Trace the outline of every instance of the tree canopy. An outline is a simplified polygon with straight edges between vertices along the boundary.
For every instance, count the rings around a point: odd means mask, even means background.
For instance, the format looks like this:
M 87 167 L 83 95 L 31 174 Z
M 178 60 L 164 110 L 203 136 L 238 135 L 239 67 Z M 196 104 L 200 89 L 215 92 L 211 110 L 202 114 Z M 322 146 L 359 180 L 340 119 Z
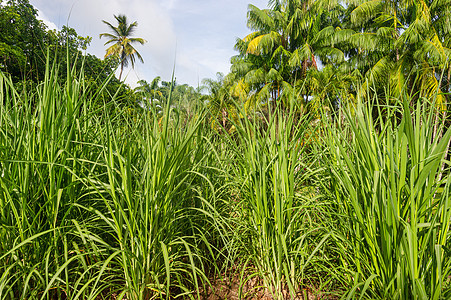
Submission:
M 267 8 L 261 9 L 253 5 L 248 6 L 248 27 L 253 31 L 247 37 L 237 39 L 235 47 L 239 54 L 231 58 L 231 74 L 235 78 L 232 90 L 246 91 L 246 99 L 243 104 L 251 102 L 261 105 L 273 103 L 277 105 L 287 105 L 287 98 L 293 94 L 300 106 L 313 109 L 317 105 L 311 100 L 327 102 L 332 106 L 354 100 L 357 94 L 364 95 L 370 90 L 378 94 L 380 99 L 384 99 L 385 95 L 400 95 L 402 88 L 416 95 L 431 96 L 438 91 L 438 103 L 448 104 L 446 92 L 451 92 L 451 70 L 449 66 L 451 18 L 449 0 L 431 1 L 372 1 L 351 0 L 344 2 L 336 1 L 270 0 Z

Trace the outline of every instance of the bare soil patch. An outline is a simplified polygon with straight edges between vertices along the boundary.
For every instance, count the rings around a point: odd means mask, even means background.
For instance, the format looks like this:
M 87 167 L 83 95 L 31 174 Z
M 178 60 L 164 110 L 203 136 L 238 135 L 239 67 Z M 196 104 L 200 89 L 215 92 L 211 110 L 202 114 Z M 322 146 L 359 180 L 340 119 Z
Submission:
M 271 293 L 267 288 L 263 287 L 261 281 L 256 278 L 253 278 L 245 283 L 240 289 L 240 280 L 238 276 L 233 276 L 232 278 L 228 277 L 221 279 L 211 280 L 212 287 L 208 287 L 206 291 L 202 291 L 201 295 L 201 300 L 271 300 L 275 299 Z M 288 288 L 286 288 L 282 291 L 283 295 L 283 299 L 292 300 L 315 300 L 326 299 L 334 300 L 339 298 L 327 294 L 312 288 L 304 288 L 297 293 L 295 297 L 291 297 Z

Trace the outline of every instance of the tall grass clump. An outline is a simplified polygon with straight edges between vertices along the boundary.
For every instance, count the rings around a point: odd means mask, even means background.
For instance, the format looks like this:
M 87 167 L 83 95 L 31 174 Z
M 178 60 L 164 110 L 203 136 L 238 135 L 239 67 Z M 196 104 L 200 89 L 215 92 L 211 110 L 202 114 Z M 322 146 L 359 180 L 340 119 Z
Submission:
M 328 124 L 325 140 L 327 150 L 321 156 L 330 171 L 330 180 L 326 186 L 338 206 L 337 216 L 342 222 L 340 229 L 343 241 L 341 247 L 343 256 L 348 258 L 349 265 L 342 266 L 350 272 L 347 298 L 396 299 L 449 299 L 451 295 L 449 280 L 451 270 L 450 249 L 451 201 L 450 197 L 451 179 L 449 173 L 449 161 L 445 160 L 447 148 L 451 135 L 451 129 L 438 124 L 434 105 L 424 98 L 404 96 L 395 101 L 393 105 L 383 107 L 360 102 L 352 111 L 343 109 L 344 121 L 334 125 Z
M 204 221 L 205 199 L 209 196 L 208 169 L 203 167 L 208 148 L 204 145 L 200 131 L 201 118 L 185 127 L 178 127 L 178 123 L 171 119 L 171 106 L 168 102 L 163 119 L 157 119 L 151 111 L 128 123 L 123 119 L 119 123 L 126 128 L 114 128 L 113 122 L 107 122 L 101 132 L 102 147 L 101 156 L 91 164 L 103 170 L 98 172 L 106 176 L 88 178 L 91 188 L 97 192 L 98 200 L 104 203 L 105 210 L 100 212 L 96 211 L 97 217 L 91 221 L 94 225 L 103 224 L 103 229 L 109 237 L 107 242 L 114 256 L 113 260 L 119 265 L 124 286 L 123 292 L 127 294 L 127 299 L 148 299 L 154 297 L 165 298 L 184 295 L 192 298 L 191 288 L 195 288 L 199 298 L 199 290 L 206 281 L 203 254 L 211 255 L 207 236 L 209 223 Z
M 93 126 L 87 117 L 83 117 L 91 108 L 86 98 L 82 76 L 72 76 L 66 85 L 58 85 L 56 68 L 47 68 L 45 82 L 37 86 L 35 90 L 16 90 L 10 80 L 4 74 L 0 74 L 0 197 L 0 299 L 44 298 L 68 296 L 74 287 L 69 284 L 69 278 L 89 270 L 79 265 L 69 271 L 68 266 L 90 256 L 89 252 L 76 256 L 74 248 L 78 247 L 79 240 L 73 235 L 73 220 L 83 220 L 87 213 L 76 208 L 83 185 L 74 175 L 80 169 L 75 160 L 82 158 L 85 151 L 80 143 L 84 138 L 83 132 L 89 132 Z M 83 285 L 85 281 L 82 275 L 77 285 Z
M 208 180 L 215 177 L 215 169 L 208 167 L 213 158 L 209 143 L 205 143 L 202 134 L 202 113 L 185 125 L 174 117 L 169 98 L 162 117 L 151 111 L 132 109 L 118 105 L 113 95 L 109 103 L 99 106 L 97 96 L 101 93 L 86 86 L 81 71 L 69 70 L 67 83 L 59 84 L 57 67 L 49 67 L 44 81 L 34 90 L 17 91 L 4 73 L 0 76 L 0 299 L 143 299 L 180 297 L 197 299 L 202 286 L 207 285 L 206 272 L 215 266 L 215 249 L 211 244 L 210 216 L 214 215 L 214 185 Z
M 241 298 L 250 297 L 263 289 L 275 299 L 294 298 L 300 291 L 301 284 L 310 274 L 318 278 L 317 274 L 307 272 L 310 265 L 314 265 L 325 257 L 322 250 L 329 236 L 327 217 L 321 217 L 322 210 L 327 209 L 325 203 L 313 196 L 308 184 L 309 174 L 313 172 L 314 163 L 309 152 L 309 145 L 314 139 L 315 126 L 307 116 L 299 118 L 298 111 L 293 107 L 285 110 L 279 108 L 266 119 L 260 114 L 241 118 L 239 123 L 235 125 L 236 131 L 227 147 L 234 150 L 232 174 L 234 186 L 232 190 L 235 196 L 230 202 L 230 206 L 234 208 L 229 221 L 234 227 L 234 244 L 239 257 L 241 292 Z M 253 288 L 244 290 L 243 286 L 250 284 Z

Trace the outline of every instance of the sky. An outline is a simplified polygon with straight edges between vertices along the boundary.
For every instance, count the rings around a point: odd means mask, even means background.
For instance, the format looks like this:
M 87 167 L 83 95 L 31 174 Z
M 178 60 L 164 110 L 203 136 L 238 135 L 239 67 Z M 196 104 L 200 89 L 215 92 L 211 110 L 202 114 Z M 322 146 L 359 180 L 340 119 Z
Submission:
M 114 15 L 125 14 L 130 22 L 137 21 L 138 26 L 133 36 L 144 38 L 148 42 L 144 45 L 137 44 L 136 48 L 143 57 L 144 65 L 137 61 L 134 70 L 130 68 L 124 71 L 127 83 L 135 87 L 138 80 L 143 79 L 150 81 L 157 76 L 161 76 L 162 80 L 170 81 L 175 63 L 175 77 L 179 84 L 187 83 L 195 87 L 205 78 L 216 78 L 216 72 L 228 73 L 230 68 L 230 58 L 237 53 L 233 48 L 237 37 L 242 38 L 251 32 L 246 25 L 246 17 L 248 5 L 252 4 L 260 8 L 266 8 L 268 0 L 30 0 L 31 4 L 39 10 L 39 16 L 47 25 L 51 29 L 61 29 L 64 24 L 75 29 L 79 35 L 92 37 L 92 42 L 86 51 L 103 59 L 106 47 L 104 43 L 108 40 L 99 38 L 100 33 L 108 32 L 108 28 L 101 20 L 109 21 L 112 25 L 117 25 Z

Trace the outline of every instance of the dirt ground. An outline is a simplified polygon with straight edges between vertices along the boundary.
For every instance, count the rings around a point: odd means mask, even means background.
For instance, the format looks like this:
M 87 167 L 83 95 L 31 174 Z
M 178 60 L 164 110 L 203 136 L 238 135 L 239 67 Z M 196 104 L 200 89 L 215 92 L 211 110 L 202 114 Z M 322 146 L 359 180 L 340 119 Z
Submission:
M 268 289 L 261 287 L 261 284 L 255 279 L 250 280 L 242 287 L 241 296 L 240 298 L 240 285 L 239 278 L 236 277 L 231 280 L 227 278 L 222 280 L 218 279 L 211 282 L 212 286 L 202 293 L 202 300 L 243 300 L 241 299 L 250 300 L 273 300 L 273 297 Z M 283 299 L 292 300 L 306 300 L 337 299 L 334 297 L 327 296 L 322 293 L 309 288 L 305 288 L 297 293 L 297 294 L 293 299 L 290 295 L 288 289 L 284 289 L 282 292 L 284 296 Z

